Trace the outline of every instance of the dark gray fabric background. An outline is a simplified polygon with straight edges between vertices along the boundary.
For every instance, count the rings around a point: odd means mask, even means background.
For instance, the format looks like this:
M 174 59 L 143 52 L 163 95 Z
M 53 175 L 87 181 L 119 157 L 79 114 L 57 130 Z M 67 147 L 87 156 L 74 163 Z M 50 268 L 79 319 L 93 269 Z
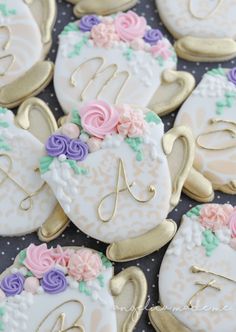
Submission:
M 148 297 L 150 300 L 148 307 L 150 307 L 158 304 L 158 275 L 161 262 L 166 249 L 166 247 L 160 251 L 140 260 L 124 264 L 115 264 L 115 269 L 116 273 L 129 266 L 135 265 L 140 267 L 146 275 L 149 287 L 148 292 Z M 24 237 L 16 238 L 0 238 L 0 272 L 10 265 L 20 250 L 26 247 L 32 242 L 38 245 L 39 241 L 36 234 L 32 234 Z M 87 236 L 78 230 L 71 224 L 66 231 L 56 240 L 50 244 L 55 245 L 59 243 L 61 245 L 82 245 L 96 249 L 105 253 L 106 245 Z M 75 19 L 72 10 L 72 6 L 63 0 L 58 0 L 58 15 L 54 31 L 54 43 L 49 57 L 53 62 L 56 56 L 58 35 L 66 24 Z M 139 14 L 145 16 L 150 26 L 160 28 L 164 34 L 171 38 L 159 18 L 155 5 L 154 0 L 141 0 L 134 10 Z M 198 82 L 207 69 L 216 67 L 222 64 L 194 63 L 179 60 L 178 66 L 179 70 L 185 70 L 192 73 Z M 46 101 L 53 111 L 57 118 L 63 114 L 57 101 L 52 83 L 39 97 Z M 179 204 L 169 217 L 173 218 L 179 225 L 181 216 L 197 203 L 183 195 Z M 135 331 L 142 332 L 150 332 L 154 331 L 148 319 L 147 311 L 145 311 L 140 322 Z M 215 203 L 230 203 L 236 206 L 236 197 L 225 195 L 221 193 L 216 193 Z M 166 131 L 172 127 L 175 117 L 175 112 L 171 115 L 164 117 L 165 129 Z M 232 60 L 221 65 L 227 67 L 232 67 L 236 66 L 236 62 Z

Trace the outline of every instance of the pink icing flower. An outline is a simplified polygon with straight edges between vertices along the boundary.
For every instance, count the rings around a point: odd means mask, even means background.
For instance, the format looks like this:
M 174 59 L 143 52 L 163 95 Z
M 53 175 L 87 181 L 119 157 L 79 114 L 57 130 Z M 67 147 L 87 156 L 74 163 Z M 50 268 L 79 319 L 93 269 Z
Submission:
M 229 222 L 230 215 L 231 215 L 233 211 L 233 207 L 229 204 L 219 205 L 221 204 L 205 204 L 201 210 L 200 218 L 200 222 L 202 226 L 208 229 L 215 231 L 222 228 L 223 226 L 227 226 Z
M 64 267 L 67 267 L 68 264 L 71 256 L 74 252 L 73 250 L 69 249 L 64 249 L 59 245 L 58 244 L 57 248 L 52 251 L 52 256 L 56 264 L 58 264 Z
M 108 48 L 112 47 L 113 43 L 117 41 L 119 41 L 119 37 L 116 32 L 115 30 L 115 26 L 112 24 L 107 24 L 101 23 L 99 24 L 94 26 L 91 31 L 91 37 L 97 47 Z
M 39 280 L 35 277 L 30 277 L 25 280 L 24 287 L 25 291 L 30 292 L 28 293 L 36 294 L 38 289 L 40 285 Z
M 26 258 L 24 261 L 24 265 L 38 278 L 42 278 L 44 274 L 54 267 L 55 263 L 52 257 L 52 249 L 47 249 L 47 245 L 45 244 L 44 244 L 37 246 L 33 244 L 32 244 L 27 248 L 26 253 Z
M 161 40 L 155 45 L 150 48 L 150 52 L 151 52 L 153 56 L 157 57 L 158 56 L 162 56 L 164 60 L 169 60 L 167 59 L 171 56 L 171 52 L 168 44 L 165 40 Z
M 80 109 L 81 122 L 82 126 L 86 132 L 98 138 L 103 139 L 106 135 L 114 132 L 119 120 L 119 115 L 118 111 L 107 103 L 103 101 L 92 101 Z
M 122 109 L 119 109 L 120 113 L 120 118 L 119 123 L 117 127 L 118 133 L 124 136 L 134 137 L 138 137 L 143 136 L 143 135 L 147 130 L 147 123 L 146 123 L 143 111 L 139 109 L 133 109 L 128 105 L 124 105 Z
M 97 151 L 101 149 L 102 140 L 94 137 L 90 138 L 89 139 L 87 142 L 88 148 L 89 146 L 89 151 L 92 153 Z
M 231 231 L 231 234 L 232 238 L 236 238 L 236 209 L 234 209 L 234 211 L 231 215 L 229 219 L 229 227 Z
M 77 280 L 80 281 L 82 280 L 87 281 L 95 279 L 101 272 L 102 270 L 102 262 L 100 256 L 96 253 L 91 250 L 87 249 L 81 249 L 74 253 L 71 257 L 68 266 L 68 274 Z
M 115 27 L 120 39 L 126 42 L 130 42 L 135 39 L 144 37 L 145 31 L 147 27 L 147 23 L 145 18 L 139 16 L 135 13 L 132 11 L 127 12 L 129 13 L 123 13 L 118 15 L 115 19 Z
M 67 136 L 72 139 L 74 139 L 78 138 L 80 134 L 80 130 L 78 126 L 76 124 L 72 123 L 65 123 L 61 128 L 61 133 L 66 136 Z
M 134 40 L 130 43 L 130 45 L 133 49 L 138 51 L 139 50 L 144 50 L 146 45 L 145 44 L 144 40 L 140 38 L 138 38 Z

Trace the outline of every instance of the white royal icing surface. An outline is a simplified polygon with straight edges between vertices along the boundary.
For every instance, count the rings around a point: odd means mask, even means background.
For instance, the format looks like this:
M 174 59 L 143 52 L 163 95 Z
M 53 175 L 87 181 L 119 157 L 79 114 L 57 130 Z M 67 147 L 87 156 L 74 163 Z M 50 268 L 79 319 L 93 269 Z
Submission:
M 226 74 L 228 70 L 223 70 L 226 75 L 213 75 L 210 73 L 205 74 L 201 82 L 192 94 L 182 106 L 177 116 L 175 125 L 185 125 L 190 127 L 197 142 L 198 136 L 209 131 L 229 128 L 228 129 L 236 130 L 236 97 L 232 97 L 228 106 L 227 94 L 232 94 L 236 96 L 236 86 L 228 80 Z M 194 166 L 211 181 L 216 189 L 220 189 L 223 185 L 229 185 L 232 181 L 236 180 L 235 167 L 236 169 L 236 146 L 228 149 L 222 149 L 214 151 L 201 148 L 197 143 L 196 145 L 196 152 Z M 220 147 L 233 145 L 236 139 L 229 133 L 222 131 L 211 135 L 204 138 L 204 144 L 208 144 L 208 147 Z M 211 119 L 225 120 L 235 122 L 235 125 L 226 122 L 212 124 Z M 221 103 L 226 105 L 222 107 L 217 107 Z
M 0 5 L 3 6 L 5 5 L 7 10 L 14 11 L 6 17 L 1 10 L 0 13 L 0 26 L 7 26 L 10 31 L 10 36 L 8 34 L 6 29 L 0 29 L 0 66 L 1 70 L 5 71 L 12 61 L 12 55 L 14 58 L 12 64 L 3 76 L 0 76 L 0 87 L 7 85 L 26 73 L 35 63 L 41 59 L 43 47 L 40 30 L 27 4 L 22 0 L 0 0 Z M 3 47 L 9 37 L 9 46 L 5 51 Z M 6 56 L 11 56 L 11 58 L 2 59 Z
M 158 124 L 151 124 L 149 130 L 149 134 L 145 137 L 142 146 L 144 156 L 142 161 L 136 161 L 136 154 L 127 143 L 118 139 L 107 138 L 103 143 L 103 149 L 89 154 L 85 161 L 78 163 L 79 166 L 84 168 L 88 171 L 88 175 L 76 175 L 67 163 L 62 162 L 55 158 L 47 172 L 42 175 L 42 178 L 49 184 L 65 212 L 72 221 L 85 233 L 97 239 L 108 243 L 138 236 L 144 234 L 158 225 L 165 219 L 169 211 L 172 188 L 168 163 L 162 147 L 162 140 L 164 132 L 163 123 Z M 136 182 L 132 189 L 136 196 L 146 200 L 150 195 L 147 188 L 152 184 L 156 189 L 156 195 L 152 200 L 147 203 L 139 203 L 129 194 L 127 190 L 119 193 L 118 209 L 115 217 L 109 222 L 105 223 L 100 220 L 98 214 L 98 207 L 101 199 L 115 190 L 118 171 L 119 159 L 123 160 L 127 175 L 128 183 Z M 106 200 L 103 209 L 103 215 L 111 215 L 115 199 L 114 195 Z M 121 177 L 120 188 L 125 185 Z
M 223 38 L 223 37 L 236 39 L 236 28 L 233 23 L 236 19 L 236 4 L 234 0 L 223 0 L 214 14 L 208 17 L 209 13 L 213 12 L 218 5 L 220 1 L 218 0 L 175 0 L 177 1 L 169 0 L 156 0 L 160 16 L 168 28 L 173 34 L 175 37 L 179 38 L 184 36 L 209 37 Z M 189 10 L 189 1 L 192 1 L 192 7 L 194 15 L 191 14 L 191 10 Z M 207 17 L 206 19 L 198 19 L 193 16 Z
M 213 275 L 202 273 L 197 273 L 193 274 L 190 269 L 194 265 L 236 280 L 236 268 L 235 263 L 236 255 L 236 251 L 227 244 L 220 242 L 217 248 L 215 248 L 211 256 L 206 256 L 205 249 L 199 242 L 200 236 L 200 229 L 204 229 L 201 225 L 196 226 L 198 222 L 196 217 L 188 217 L 184 215 L 179 231 L 170 245 L 164 258 L 161 267 L 159 277 L 159 283 L 160 301 L 175 317 L 193 332 L 223 332 L 221 331 L 234 332 L 236 329 L 236 323 L 235 319 L 236 309 L 236 290 L 235 283 Z M 197 282 L 206 283 L 214 279 L 216 281 L 215 286 L 220 287 L 220 291 L 209 288 L 199 294 L 193 301 L 194 310 L 190 310 L 187 306 L 189 300 L 200 287 L 194 284 Z
M 160 65 L 156 59 L 148 52 L 141 50 L 137 51 L 133 50 L 131 60 L 127 60 L 123 53 L 128 50 L 129 45 L 123 42 L 115 42 L 112 48 L 108 49 L 93 46 L 93 42 L 91 40 L 85 45 L 81 49 L 80 55 L 71 57 L 67 55 L 73 51 L 74 46 L 87 34 L 80 31 L 71 31 L 66 34 L 61 34 L 59 41 L 59 48 L 56 61 L 54 80 L 54 85 L 58 99 L 65 113 L 68 113 L 75 109 L 77 109 L 81 106 L 80 93 L 86 85 L 89 78 L 95 74 L 99 64 L 96 60 L 87 64 L 84 68 L 76 77 L 77 86 L 73 87 L 70 82 L 70 77 L 79 65 L 88 60 L 100 57 L 104 59 L 103 69 L 114 64 L 118 66 L 118 72 L 127 71 L 130 77 L 123 90 L 118 101 L 119 104 L 127 103 L 134 104 L 144 107 L 148 105 L 161 83 L 161 75 L 165 69 L 176 69 L 176 62 L 175 53 L 169 41 L 164 37 L 163 40 L 172 51 L 174 55 L 163 61 L 163 65 Z M 121 77 L 109 83 L 100 96 L 100 98 L 112 103 L 114 103 L 115 96 L 119 90 L 125 77 Z M 97 93 L 106 79 L 106 75 L 100 75 L 90 87 L 85 95 L 85 101 L 89 101 L 95 98 Z
M 43 145 L 29 132 L 18 127 L 14 123 L 14 117 L 12 112 L 5 110 L 6 113 L 1 113 L 0 109 L 0 200 L 0 211 L 1 215 L 0 222 L 0 234 L 10 236 L 26 234 L 36 230 L 47 219 L 54 209 L 56 205 L 56 200 L 48 186 L 46 184 L 38 194 L 32 197 L 32 208 L 25 212 L 19 208 L 21 201 L 28 195 L 20 189 L 18 185 L 8 178 L 3 171 L 8 171 L 9 175 L 29 193 L 32 193 L 42 186 L 43 182 L 39 172 L 35 171 L 38 167 L 40 157 L 43 155 L 44 151 Z M 4 155 L 9 156 L 12 160 L 12 169 L 9 169 L 9 162 Z

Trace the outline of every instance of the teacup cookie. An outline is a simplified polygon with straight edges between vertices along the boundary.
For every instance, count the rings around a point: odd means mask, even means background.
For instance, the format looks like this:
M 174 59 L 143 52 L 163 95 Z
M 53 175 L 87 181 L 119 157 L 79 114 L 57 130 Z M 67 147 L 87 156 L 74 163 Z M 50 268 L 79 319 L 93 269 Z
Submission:
M 90 14 L 107 15 L 120 11 L 125 11 L 135 6 L 137 2 L 137 0 L 95 0 L 97 1 L 91 0 L 66 0 L 69 2 L 75 5 L 74 8 L 74 12 L 75 16 L 80 17 Z
M 236 291 L 235 287 L 236 279 L 236 269 L 234 264 L 236 255 L 236 208 L 229 204 L 206 204 L 197 206 L 184 215 L 182 219 L 182 223 L 178 232 L 168 249 L 162 263 L 159 276 L 159 285 L 160 299 L 162 307 L 153 308 L 150 312 L 150 317 L 153 324 L 160 332 L 174 331 L 187 332 L 201 331 L 214 332 L 219 332 L 223 331 L 232 332 L 236 331 L 236 323 L 235 319 L 236 309 Z
M 27 249 L 20 252 L 13 265 L 0 276 L 0 327 L 2 332 L 14 332 L 33 331 L 37 332 L 56 331 L 119 332 L 132 332 L 141 315 L 146 300 L 147 288 L 146 278 L 141 270 L 136 267 L 131 267 L 124 270 L 119 274 L 115 276 L 111 262 L 101 253 L 88 248 L 74 247 L 65 247 L 47 248 L 46 243 L 39 246 L 32 244 Z M 122 312 L 122 308 L 127 308 L 126 313 Z
M 83 16 L 80 21 L 68 24 L 60 35 L 58 51 L 55 68 L 54 83 L 56 94 L 64 112 L 69 113 L 80 108 L 86 102 L 96 99 L 102 99 L 115 104 L 127 103 L 140 105 L 142 107 L 149 105 L 149 108 L 162 115 L 172 111 L 184 101 L 194 87 L 194 78 L 188 73 L 176 71 L 177 58 L 173 47 L 158 29 L 151 29 L 147 24 L 146 19 L 129 10 L 129 13 L 120 13 L 114 16 L 105 17 L 93 15 Z
M 192 171 L 185 186 L 186 193 L 190 196 L 200 201 L 205 201 L 212 200 L 214 195 L 213 189 L 219 190 L 229 194 L 236 194 L 236 130 L 236 68 L 230 69 L 218 68 L 220 69 L 214 69 L 206 73 L 198 86 L 184 104 L 178 113 L 175 124 L 176 126 L 183 125 L 189 126 L 192 130 L 195 139 L 196 147 L 196 151 L 194 165 L 195 170 Z M 200 175 L 196 171 L 201 173 Z
M 20 104 L 26 98 L 39 93 L 48 85 L 52 78 L 53 72 L 53 63 L 44 60 L 51 46 L 51 34 L 56 14 L 56 4 L 55 0 L 7 0 L 0 0 L 0 105 L 4 107 L 14 107 Z
M 194 154 L 194 146 L 190 131 L 184 127 L 174 128 L 164 135 L 164 125 L 158 116 L 150 110 L 125 105 L 115 106 L 101 100 L 88 102 L 77 111 L 72 112 L 70 118 L 71 122 L 64 124 L 60 130 L 49 138 L 46 144 L 46 155 L 41 159 L 40 168 L 43 180 L 47 182 L 53 191 L 62 207 L 72 222 L 87 234 L 101 241 L 111 244 L 108 249 L 107 254 L 112 260 L 121 261 L 129 260 L 146 255 L 156 250 L 170 240 L 176 231 L 176 224 L 165 220 L 169 211 L 176 206 L 179 200 L 182 187 L 192 165 Z
M 175 47 L 178 56 L 190 61 L 222 61 L 231 59 L 236 56 L 236 41 L 235 43 L 236 27 L 232 22 L 236 20 L 235 0 L 168 0 L 164 1 L 160 0 L 156 0 L 160 16 L 168 29 L 177 40 Z
M 44 153 L 44 145 L 39 139 L 43 140 L 50 132 L 54 132 L 58 126 L 52 114 L 44 102 L 35 98 L 31 98 L 23 103 L 20 108 L 16 117 L 11 111 L 5 108 L 0 108 L 0 208 L 1 212 L 0 225 L 0 235 L 5 236 L 15 236 L 24 235 L 32 232 L 38 229 L 48 218 L 54 211 L 61 211 L 61 217 L 63 213 L 57 205 L 56 199 L 49 188 L 44 181 L 42 181 L 38 167 L 39 160 Z M 35 129 L 40 127 L 40 133 Z M 35 120 L 31 122 L 32 116 Z M 64 221 L 67 220 L 64 216 Z

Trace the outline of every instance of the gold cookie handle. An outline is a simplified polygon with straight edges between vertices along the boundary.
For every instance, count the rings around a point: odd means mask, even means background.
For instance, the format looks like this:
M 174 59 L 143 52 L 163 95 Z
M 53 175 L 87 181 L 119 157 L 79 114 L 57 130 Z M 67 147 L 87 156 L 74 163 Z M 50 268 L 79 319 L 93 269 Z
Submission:
M 154 328 L 157 332 L 192 332 L 187 328 L 179 321 L 168 311 L 164 308 L 159 306 L 158 307 L 152 308 L 149 311 L 149 318 Z
M 39 122 L 40 118 L 39 116 L 43 116 L 44 121 L 45 121 L 49 128 L 49 134 L 53 134 L 58 128 L 57 123 L 53 114 L 50 109 L 44 101 L 38 98 L 33 97 L 28 99 L 22 103 L 18 110 L 15 120 L 18 126 L 20 126 L 22 129 L 31 131 L 32 134 L 37 137 L 40 136 L 40 140 L 44 143 L 48 137 L 48 134 L 43 135 L 43 129 Z M 38 112 L 33 114 L 35 115 L 31 117 L 31 113 L 35 108 Z M 34 116 L 37 119 L 34 122 Z
M 205 203 L 210 202 L 214 199 L 214 190 L 211 182 L 206 178 L 199 172 L 194 168 L 192 168 L 186 181 L 185 180 L 184 188 L 183 190 L 185 194 L 196 201 Z
M 169 70 L 165 70 L 162 75 L 162 81 L 161 85 L 153 97 L 148 107 L 156 113 L 161 116 L 165 115 L 177 109 L 187 98 L 191 93 L 195 86 L 195 80 L 193 76 L 189 73 L 181 71 Z
M 134 260 L 143 257 L 152 253 L 158 250 L 168 243 L 174 236 L 177 230 L 177 224 L 172 220 L 165 220 L 155 228 L 140 237 L 132 238 L 111 244 L 107 249 L 106 256 L 111 260 L 117 262 L 124 262 Z
M 138 0 L 118 0 L 120 1 L 114 0 L 95 0 L 97 1 L 91 0 L 69 0 L 67 1 L 75 5 L 74 10 L 74 12 L 75 16 L 79 17 L 79 18 L 87 14 L 109 15 L 110 15 L 116 12 L 125 11 L 136 5 L 137 1 Z
M 233 39 L 227 38 L 200 38 L 188 36 L 180 39 L 175 43 L 175 49 L 179 57 L 185 59 L 189 61 L 194 61 L 215 62 L 230 60 L 236 56 L 236 43 Z
M 121 294 L 123 290 L 127 283 L 131 282 L 134 287 L 134 297 L 132 306 L 133 310 L 129 312 L 127 319 L 125 320 L 123 324 L 120 332 L 131 332 L 133 331 L 141 316 L 144 309 L 147 296 L 147 281 L 145 276 L 143 272 L 139 268 L 135 267 L 130 267 L 119 273 L 119 274 L 111 279 L 110 286 L 111 292 L 113 296 L 117 296 Z
M 179 201 L 182 189 L 192 167 L 194 159 L 195 150 L 195 146 L 194 139 L 192 133 L 189 128 L 184 126 L 180 126 L 174 128 L 170 130 L 164 135 L 162 144 L 164 152 L 168 157 L 170 172 L 172 179 L 172 195 L 170 201 L 170 205 L 171 209 L 177 205 Z

